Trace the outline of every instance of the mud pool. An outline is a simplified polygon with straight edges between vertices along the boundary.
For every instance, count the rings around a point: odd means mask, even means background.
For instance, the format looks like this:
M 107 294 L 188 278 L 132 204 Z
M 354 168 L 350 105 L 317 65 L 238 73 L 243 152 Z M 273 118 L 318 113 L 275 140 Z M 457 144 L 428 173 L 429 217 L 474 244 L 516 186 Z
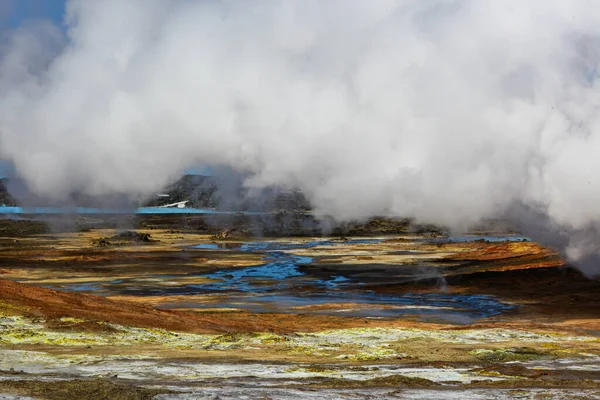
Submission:
M 370 248 L 383 242 L 386 238 L 363 239 L 279 240 L 238 243 L 203 243 L 188 247 L 186 251 L 192 251 L 208 257 L 218 257 L 219 253 L 258 254 L 265 263 L 243 267 L 220 268 L 210 273 L 147 274 L 143 276 L 125 277 L 117 279 L 42 285 L 49 288 L 111 296 L 128 296 L 160 298 L 164 300 L 154 305 L 159 308 L 168 309 L 246 311 L 256 313 L 272 312 L 314 314 L 374 318 L 389 318 L 406 317 L 425 321 L 455 323 L 470 323 L 478 319 L 495 316 L 514 309 L 513 305 L 500 302 L 491 296 L 448 294 L 443 292 L 443 286 L 435 293 L 381 293 L 372 289 L 374 285 L 388 283 L 391 275 L 387 272 L 369 276 L 369 268 L 356 265 L 353 272 L 348 273 L 342 268 L 334 272 L 318 272 L 319 257 L 297 254 L 302 251 L 325 251 L 359 257 L 372 253 Z M 444 240 L 462 242 L 485 240 L 490 242 L 509 241 L 519 242 L 527 239 L 517 236 L 463 236 Z M 427 270 L 428 266 L 420 262 L 403 265 L 402 269 L 411 273 Z M 409 257 L 420 255 L 418 251 L 407 250 L 393 253 Z M 399 265 L 390 265 L 388 271 L 399 270 Z M 355 274 L 357 268 L 365 271 Z

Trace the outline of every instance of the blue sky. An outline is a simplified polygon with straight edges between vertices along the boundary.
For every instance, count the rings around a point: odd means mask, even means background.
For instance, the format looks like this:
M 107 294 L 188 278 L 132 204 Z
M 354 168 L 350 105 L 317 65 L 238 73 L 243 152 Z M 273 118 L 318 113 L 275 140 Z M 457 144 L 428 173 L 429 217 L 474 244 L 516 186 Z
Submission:
M 48 19 L 54 21 L 57 25 L 61 25 L 65 9 L 65 0 L 0 0 L 0 30 L 15 28 L 31 20 Z M 0 178 L 14 175 L 14 169 L 11 163 L 4 162 L 0 159 Z
M 15 28 L 31 20 L 48 19 L 52 20 L 58 25 L 62 24 L 66 0 L 0 0 L 0 30 Z M 0 178 L 10 177 L 14 177 L 16 173 L 12 163 L 0 160 Z M 204 165 L 200 165 L 189 169 L 185 173 L 207 175 L 211 175 L 211 169 Z M 88 0 L 92 2 L 97 0 Z
M 14 168 L 11 163 L 5 162 L 4 162 L 0 160 L 0 179 L 8 177 L 12 177 L 16 174 Z

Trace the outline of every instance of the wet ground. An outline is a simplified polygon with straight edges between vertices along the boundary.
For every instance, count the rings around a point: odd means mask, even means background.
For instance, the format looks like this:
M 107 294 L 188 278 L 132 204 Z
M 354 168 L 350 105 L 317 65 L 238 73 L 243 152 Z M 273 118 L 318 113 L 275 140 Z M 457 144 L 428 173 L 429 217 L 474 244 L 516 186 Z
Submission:
M 556 252 L 516 235 L 473 235 L 448 237 L 408 234 L 364 237 L 292 238 L 221 240 L 191 231 L 149 230 L 153 242 L 110 243 L 99 247 L 100 239 L 114 237 L 115 230 L 96 230 L 0 238 L 0 398 L 59 399 L 63 398 L 166 399 L 308 398 L 489 399 L 565 399 L 600 398 L 600 325 L 597 296 L 600 285 L 566 268 Z
M 398 239 L 392 236 L 384 238 L 267 240 L 231 243 L 202 243 L 186 247 L 185 250 L 220 259 L 222 253 L 241 255 L 249 253 L 261 260 L 259 264 L 242 267 L 222 268 L 210 273 L 186 272 L 165 274 L 148 272 L 144 276 L 122 277 L 108 281 L 102 274 L 95 280 L 87 274 L 82 278 L 55 279 L 48 283 L 48 277 L 27 280 L 26 282 L 48 288 L 109 296 L 161 297 L 165 299 L 164 303 L 154 302 L 155 307 L 167 309 L 218 309 L 245 310 L 250 312 L 307 313 L 376 318 L 391 318 L 404 315 L 427 321 L 465 323 L 501 314 L 514 308 L 512 304 L 500 302 L 492 296 L 444 293 L 442 287 L 436 293 L 411 293 L 391 294 L 378 292 L 372 288 L 399 278 L 403 281 L 416 279 L 422 276 L 430 277 L 432 272 L 443 283 L 443 277 L 439 272 L 440 266 L 434 264 L 436 254 L 417 250 L 378 249 L 377 245 Z M 353 268 L 342 269 L 326 274 L 313 274 L 324 251 L 330 257 L 336 254 L 360 259 L 374 254 L 381 259 L 391 255 L 396 261 L 404 259 L 403 267 L 387 262 L 383 265 L 355 264 Z M 410 238 L 416 243 L 462 243 L 477 242 L 496 243 L 521 242 L 529 240 L 519 236 L 488 236 L 451 237 L 439 239 Z M 168 297 L 175 297 L 177 301 L 170 301 Z M 297 254 L 300 249 L 304 255 Z M 417 258 L 413 263 L 410 258 Z

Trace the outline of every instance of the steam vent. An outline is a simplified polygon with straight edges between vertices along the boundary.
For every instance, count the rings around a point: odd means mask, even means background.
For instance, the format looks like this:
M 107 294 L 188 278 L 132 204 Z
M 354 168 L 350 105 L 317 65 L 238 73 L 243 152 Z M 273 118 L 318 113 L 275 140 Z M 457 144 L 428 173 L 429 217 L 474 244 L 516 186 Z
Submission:
M 600 43 L 600 1 L 580 0 L 0 0 L 0 400 L 149 400 L 242 399 L 567 400 L 600 399 Z

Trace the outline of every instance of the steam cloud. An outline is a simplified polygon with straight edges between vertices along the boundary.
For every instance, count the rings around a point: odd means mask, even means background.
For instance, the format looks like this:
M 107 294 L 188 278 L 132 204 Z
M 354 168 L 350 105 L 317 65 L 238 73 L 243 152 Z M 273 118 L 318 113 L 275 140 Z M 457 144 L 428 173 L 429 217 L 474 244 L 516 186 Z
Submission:
M 91 194 L 152 192 L 194 163 L 229 166 L 251 174 L 247 186 L 285 185 L 303 190 L 319 213 L 343 220 L 390 214 L 461 228 L 485 218 L 509 215 L 521 222 L 525 231 L 558 246 L 589 275 L 599 274 L 600 190 L 600 96 L 597 70 L 600 59 L 600 4 L 591 0 L 377 0 L 188 1 L 184 0 L 74 0 L 67 3 L 66 35 L 50 23 L 36 23 L 4 34 L 0 46 L 0 158 L 10 159 L 35 192 L 56 197 L 76 190 Z

